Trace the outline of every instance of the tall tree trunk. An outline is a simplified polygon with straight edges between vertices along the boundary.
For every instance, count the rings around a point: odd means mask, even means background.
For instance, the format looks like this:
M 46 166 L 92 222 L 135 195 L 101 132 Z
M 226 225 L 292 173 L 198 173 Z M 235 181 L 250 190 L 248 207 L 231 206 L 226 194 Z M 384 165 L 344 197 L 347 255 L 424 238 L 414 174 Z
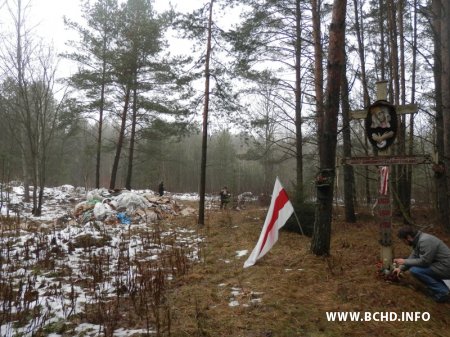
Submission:
M 368 89 L 367 77 L 365 63 L 366 65 L 365 56 L 364 33 L 364 24 L 362 20 L 360 22 L 360 11 L 362 14 L 362 3 L 354 0 L 355 22 L 355 29 L 357 38 L 358 46 L 358 52 L 361 70 L 361 79 L 363 90 L 363 94 L 364 106 L 366 107 L 370 105 L 370 98 L 369 94 Z M 365 181 L 364 188 L 365 186 L 366 203 L 371 204 L 370 174 L 369 167 L 365 166 L 364 169 L 364 177 Z M 365 155 L 369 157 L 369 145 L 366 137 L 364 138 L 365 146 Z
M 25 82 L 24 78 L 24 74 L 23 51 L 23 36 L 22 29 L 23 25 L 22 8 L 22 4 L 21 0 L 17 0 L 17 14 L 16 31 L 17 45 L 16 49 L 17 67 L 17 81 L 20 93 L 17 98 L 22 101 L 17 105 L 23 108 L 24 99 L 23 95 L 25 95 L 25 88 L 23 87 Z M 25 150 L 26 139 L 25 130 L 22 130 L 20 137 L 21 141 L 22 170 L 24 186 L 24 195 L 23 202 L 30 202 L 30 190 L 29 192 L 30 181 L 29 162 L 26 157 Z
M 128 162 L 126 179 L 125 186 L 126 189 L 131 190 L 131 186 L 133 166 L 134 155 L 135 139 L 136 132 L 137 114 L 137 88 L 136 90 L 137 82 L 136 74 L 134 80 L 133 99 L 132 116 L 131 131 L 129 145 L 129 149 Z
M 296 198 L 298 203 L 302 203 L 304 199 L 303 184 L 303 149 L 302 122 L 302 113 L 301 90 L 301 49 L 302 45 L 301 32 L 301 17 L 300 0 L 296 0 L 296 35 L 295 58 L 295 69 L 296 73 L 295 90 L 295 115 L 296 143 Z
M 385 26 L 387 19 L 385 15 L 387 11 L 386 9 L 385 0 L 379 0 L 379 18 L 380 40 L 380 63 L 379 67 L 380 73 L 380 80 L 382 81 L 386 80 L 386 62 L 385 57 L 386 59 L 385 38 Z
M 441 222 L 448 231 L 450 228 L 450 214 L 449 207 L 447 207 L 447 199 L 448 189 L 445 171 L 438 170 L 440 167 L 445 168 L 444 157 L 444 129 L 443 114 L 442 91 L 442 84 L 441 80 L 442 68 L 441 41 L 442 11 L 440 0 L 433 0 L 432 3 L 433 21 L 432 19 L 434 38 L 434 75 L 436 98 L 436 114 L 435 118 L 436 130 L 436 149 L 439 161 L 435 167 L 435 179 L 437 199 L 437 209 L 439 216 Z
M 390 56 L 389 54 L 390 65 L 389 69 L 391 76 L 391 87 L 389 90 L 390 96 L 389 98 L 394 105 L 400 105 L 400 76 L 399 72 L 398 39 L 396 15 L 397 12 L 394 0 L 387 0 L 387 7 L 388 24 L 389 34 L 389 38 Z M 393 195 L 397 197 L 394 198 L 393 211 L 396 215 L 401 215 L 401 205 L 399 197 L 402 184 L 400 182 L 402 179 L 401 169 L 400 164 L 392 168 L 390 180 L 395 183 L 390 184 Z M 399 115 L 397 118 L 398 129 L 396 139 L 396 153 L 400 155 L 404 153 L 405 149 L 405 133 L 404 116 Z
M 364 32 L 364 25 L 362 21 L 360 23 L 360 12 L 363 9 L 359 7 L 363 4 L 357 0 L 354 0 L 355 22 L 355 30 L 357 38 L 358 48 L 358 52 L 361 70 L 361 80 L 363 88 L 363 93 L 364 105 L 365 107 L 369 106 L 370 102 L 370 95 L 369 97 L 367 78 L 365 63 L 366 63 L 365 58 Z
M 416 77 L 417 51 L 417 5 L 418 7 L 417 0 L 414 0 L 413 33 L 412 59 L 411 90 L 411 103 L 415 103 Z M 410 214 L 411 210 L 412 184 L 412 171 L 413 167 L 409 164 L 406 168 L 406 177 L 407 183 L 405 193 L 405 198 L 408 202 L 408 214 Z M 408 155 L 411 156 L 414 154 L 414 114 L 410 114 L 409 119 L 409 130 L 408 132 L 409 136 L 407 141 L 408 145 Z
M 103 117 L 105 101 L 106 73 L 106 61 L 107 60 L 103 59 L 102 70 L 102 79 L 100 97 L 99 117 L 98 124 L 98 129 L 96 155 L 96 163 L 95 182 L 95 186 L 97 189 L 100 188 L 100 177 L 101 163 L 102 141 L 103 121 Z M 104 53 L 102 54 L 104 55 L 106 51 L 106 40 L 104 40 L 103 45 L 103 49 Z
M 404 24 L 403 20 L 404 10 L 404 0 L 399 0 L 397 4 L 398 8 L 397 12 L 399 36 L 399 49 L 400 53 L 399 62 L 399 67 L 400 71 L 399 78 L 399 98 L 402 105 L 406 104 L 406 70 L 405 65 Z M 399 165 L 397 170 L 398 174 L 398 192 L 399 206 L 405 223 L 409 221 L 410 213 L 410 198 L 409 193 L 411 181 L 408 180 L 408 165 Z M 399 145 L 398 153 L 401 155 L 406 155 L 407 144 L 406 129 L 406 115 L 402 115 L 399 127 L 400 140 L 403 140 Z
M 38 196 L 37 207 L 34 215 L 39 217 L 42 213 L 43 198 L 45 186 L 46 165 L 46 159 L 45 150 L 43 150 L 42 157 L 41 159 L 40 157 L 40 162 L 39 167 L 40 165 L 39 172 L 40 170 L 39 179 L 39 192 Z
M 38 166 L 37 154 L 33 151 L 32 152 L 33 177 L 32 181 L 33 185 L 32 202 L 33 203 L 32 214 L 36 216 L 39 215 L 37 210 L 38 208 L 38 186 L 39 188 L 38 179 L 38 173 L 39 171 L 37 166 Z
M 348 82 L 346 74 L 346 61 L 343 66 L 341 90 L 342 110 L 343 134 L 343 156 L 347 158 L 351 157 L 351 140 L 350 117 L 350 108 L 349 99 Z M 352 223 L 356 222 L 354 202 L 355 197 L 354 194 L 354 186 L 355 186 L 353 165 L 344 165 L 344 193 L 345 215 L 345 221 Z
M 448 209 L 450 206 L 450 196 L 448 192 L 450 188 L 450 40 L 450 6 L 449 1 L 442 1 L 441 6 L 442 6 L 441 35 L 441 60 L 442 64 L 441 75 L 442 105 L 443 127 L 443 140 L 444 154 L 443 158 L 445 170 L 447 191 L 445 205 L 441 205 Z M 450 226 L 448 218 L 445 224 L 446 231 L 450 231 Z
M 318 181 L 323 177 L 328 185 L 323 186 L 317 185 L 317 201 L 314 230 L 311 247 L 311 251 L 317 255 L 329 255 L 330 251 L 332 213 L 332 206 L 334 186 L 335 164 L 337 136 L 337 124 L 339 107 L 341 78 L 345 59 L 344 55 L 345 35 L 346 0 L 334 0 L 331 25 L 330 24 L 329 43 L 329 50 L 327 67 L 328 71 L 327 76 L 327 85 L 323 124 L 322 129 L 323 133 L 319 135 L 319 146 L 320 170 Z
M 128 108 L 129 108 L 129 102 L 131 91 L 130 85 L 127 85 L 124 101 L 124 105 L 121 120 L 121 124 L 118 141 L 116 147 L 116 152 L 113 164 L 111 175 L 110 184 L 109 189 L 115 189 L 116 184 L 116 180 L 119 164 L 122 149 L 124 140 L 126 124 Z
M 209 12 L 208 31 L 207 44 L 205 62 L 205 95 L 204 100 L 203 123 L 202 146 L 201 168 L 200 177 L 200 190 L 199 192 L 200 196 L 199 207 L 198 226 L 204 226 L 205 206 L 206 176 L 207 150 L 208 121 L 209 104 L 210 86 L 210 64 L 211 50 L 212 28 L 212 12 L 214 0 L 210 0 L 210 5 Z
M 314 80 L 315 90 L 316 100 L 315 98 L 316 107 L 317 131 L 318 135 L 323 134 L 323 120 L 324 116 L 323 99 L 323 52 L 321 36 L 321 27 L 320 0 L 312 0 L 311 2 L 312 10 L 313 37 L 314 49 Z
M 24 146 L 22 146 L 24 145 L 20 146 L 21 150 L 21 154 L 22 172 L 24 187 L 24 194 L 23 201 L 26 202 L 30 202 L 30 191 L 29 187 L 30 187 L 29 167 L 29 163 L 26 157 Z M 23 144 L 25 143 L 24 139 L 22 145 Z M 25 137 L 21 138 L 25 139 Z

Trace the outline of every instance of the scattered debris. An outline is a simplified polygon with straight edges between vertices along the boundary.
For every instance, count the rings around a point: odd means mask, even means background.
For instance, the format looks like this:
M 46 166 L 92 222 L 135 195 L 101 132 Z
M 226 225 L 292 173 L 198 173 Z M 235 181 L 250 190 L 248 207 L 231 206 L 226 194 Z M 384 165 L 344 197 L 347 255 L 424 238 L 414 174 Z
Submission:
M 248 254 L 248 250 L 239 250 L 241 251 L 236 251 L 236 257 L 239 258 L 247 255 Z
M 161 218 L 169 218 L 180 214 L 183 207 L 170 197 L 158 198 L 150 191 L 110 191 L 103 189 L 87 192 L 67 185 L 55 188 L 45 188 L 43 216 L 33 218 L 30 214 L 30 203 L 22 202 L 24 189 L 17 187 L 10 191 L 9 199 L 22 203 L 28 217 L 23 217 L 24 222 L 8 219 L 6 206 L 0 211 L 3 216 L 0 246 L 2 267 L 0 273 L 2 293 L 0 314 L 4 318 L 0 324 L 0 336 L 5 337 L 21 336 L 26 337 L 42 335 L 65 336 L 69 330 L 79 336 L 101 335 L 119 336 L 150 335 L 171 324 L 160 318 L 168 313 L 166 291 L 178 277 L 186 274 L 193 264 L 200 260 L 200 248 L 203 240 L 194 230 L 173 225 L 169 222 L 154 227 L 147 224 Z M 130 308 L 134 309 L 139 315 L 126 315 Z
M 195 214 L 195 210 L 189 207 L 185 208 L 174 199 L 167 196 L 159 196 L 151 191 L 132 191 L 124 190 L 111 192 L 105 189 L 97 189 L 87 193 L 86 199 L 75 206 L 73 213 L 78 222 L 85 223 L 89 221 L 101 221 L 108 224 L 119 223 L 127 225 L 141 223 L 150 223 L 173 216 L 186 216 Z
M 261 296 L 264 294 L 261 292 L 255 292 L 247 290 L 243 290 L 242 288 L 237 287 L 233 287 L 232 286 L 231 291 L 230 301 L 228 305 L 231 307 L 241 306 L 241 302 L 243 307 L 247 307 L 257 305 L 261 303 L 262 301 Z

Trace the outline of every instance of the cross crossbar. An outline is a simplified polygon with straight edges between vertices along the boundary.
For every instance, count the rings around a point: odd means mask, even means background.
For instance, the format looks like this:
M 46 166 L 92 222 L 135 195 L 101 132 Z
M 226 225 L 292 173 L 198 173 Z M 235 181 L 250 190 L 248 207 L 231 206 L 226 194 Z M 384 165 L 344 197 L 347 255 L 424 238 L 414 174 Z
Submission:
M 417 104 L 405 104 L 407 105 L 395 106 L 397 116 L 398 115 L 404 114 L 417 113 L 418 112 L 418 108 Z M 361 110 L 357 110 L 351 111 L 351 119 L 365 119 L 367 115 L 368 109 L 363 109 Z
M 366 134 L 373 146 L 378 149 L 376 156 L 367 157 L 356 157 L 346 158 L 342 160 L 342 164 L 353 165 L 367 165 L 383 166 L 398 165 L 411 165 L 432 163 L 431 159 L 428 155 L 408 156 L 389 155 L 388 147 L 391 145 L 395 137 L 397 125 L 388 122 L 399 115 L 415 113 L 419 110 L 416 104 L 399 105 L 392 109 L 392 105 L 381 104 L 380 102 L 387 101 L 387 81 L 380 81 L 376 83 L 377 87 L 377 101 L 370 106 L 370 110 L 371 116 L 368 116 L 369 108 L 361 110 L 351 111 L 350 116 L 351 119 L 366 119 Z M 380 170 L 380 188 L 378 196 L 378 204 L 379 209 L 378 213 L 380 224 L 379 228 L 381 249 L 381 260 L 385 271 L 392 270 L 392 265 L 393 253 L 391 236 L 392 236 L 390 192 L 387 184 L 389 175 L 389 169 L 383 170 Z
M 342 164 L 355 165 L 361 165 L 365 166 L 374 165 L 384 166 L 391 165 L 408 165 L 425 164 L 429 164 L 433 163 L 431 156 L 427 155 L 417 155 L 413 156 L 386 156 L 370 157 L 366 156 L 360 157 L 342 158 Z

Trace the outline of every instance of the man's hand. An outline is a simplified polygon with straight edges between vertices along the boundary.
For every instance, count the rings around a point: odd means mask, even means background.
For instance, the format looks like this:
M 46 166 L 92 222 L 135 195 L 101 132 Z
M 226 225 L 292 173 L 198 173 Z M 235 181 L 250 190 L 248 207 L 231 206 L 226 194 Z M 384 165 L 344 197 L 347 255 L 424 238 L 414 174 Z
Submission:
M 405 263 L 405 259 L 401 258 L 396 258 L 398 259 L 394 259 L 394 263 L 397 263 L 399 265 L 404 265 Z
M 397 267 L 398 268 L 394 268 L 394 271 L 393 269 L 392 274 L 396 275 L 398 277 L 400 276 L 401 270 L 401 269 Z

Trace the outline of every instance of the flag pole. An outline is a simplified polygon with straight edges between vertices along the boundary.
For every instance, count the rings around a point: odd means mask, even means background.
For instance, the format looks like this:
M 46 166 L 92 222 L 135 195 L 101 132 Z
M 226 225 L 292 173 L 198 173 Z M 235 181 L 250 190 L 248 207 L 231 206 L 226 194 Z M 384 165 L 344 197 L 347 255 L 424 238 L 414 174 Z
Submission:
M 304 236 L 304 233 L 301 225 L 298 218 L 296 213 L 295 210 L 295 208 L 293 212 L 293 213 L 296 219 L 298 225 L 300 229 L 302 235 Z

